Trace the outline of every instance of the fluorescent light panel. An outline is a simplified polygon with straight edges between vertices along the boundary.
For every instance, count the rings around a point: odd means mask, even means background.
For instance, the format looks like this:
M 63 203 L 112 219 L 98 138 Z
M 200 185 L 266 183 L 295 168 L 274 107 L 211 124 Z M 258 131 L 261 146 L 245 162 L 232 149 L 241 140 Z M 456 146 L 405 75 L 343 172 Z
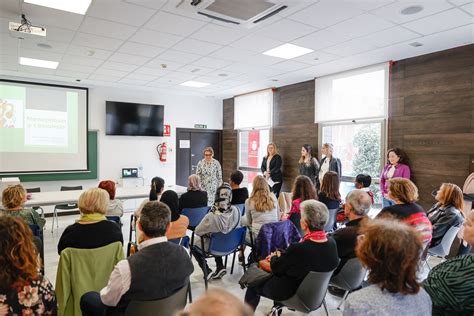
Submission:
M 195 81 L 189 81 L 179 84 L 183 86 L 194 87 L 199 88 L 208 86 L 209 85 L 211 84 L 202 82 Z
M 314 50 L 295 45 L 287 43 L 282 45 L 275 48 L 269 50 L 263 53 L 265 55 L 282 58 L 285 59 L 290 59 L 294 58 L 313 52 Z
M 32 4 L 51 8 L 55 9 L 74 13 L 84 15 L 87 11 L 87 10 L 90 5 L 92 0 L 25 0 L 23 2 Z
M 56 69 L 58 67 L 59 63 L 59 62 L 44 60 L 29 58 L 24 57 L 20 57 L 18 62 L 22 65 L 37 67 L 52 69 Z

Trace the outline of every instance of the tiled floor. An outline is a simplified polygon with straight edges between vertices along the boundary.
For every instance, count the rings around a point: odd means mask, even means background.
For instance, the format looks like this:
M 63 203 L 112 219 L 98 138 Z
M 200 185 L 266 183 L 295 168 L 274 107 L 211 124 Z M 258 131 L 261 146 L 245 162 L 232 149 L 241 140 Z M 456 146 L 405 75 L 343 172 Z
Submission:
M 65 228 L 77 219 L 78 215 L 74 216 L 61 216 L 59 219 L 59 228 L 55 228 L 53 233 L 51 233 L 51 218 L 47 218 L 46 229 L 44 233 L 45 253 L 45 272 L 47 277 L 55 284 L 57 266 L 59 261 L 59 256 L 57 253 L 57 244 L 60 237 Z M 241 267 L 237 265 L 232 275 L 230 275 L 230 260 L 229 265 L 228 274 L 221 280 L 215 280 L 210 282 L 209 288 L 221 288 L 229 291 L 240 298 L 244 299 L 245 291 L 240 288 L 238 281 L 244 272 Z M 200 296 L 204 293 L 204 284 L 202 272 L 195 260 L 193 259 L 195 270 L 191 277 L 192 292 L 194 299 Z M 326 299 L 330 315 L 341 315 L 342 313 L 336 308 L 340 300 L 340 298 L 327 294 Z M 265 315 L 271 308 L 273 302 L 263 297 L 255 315 Z M 124 245 L 128 243 L 129 229 L 130 213 L 126 213 L 123 218 L 124 225 L 123 226 Z M 300 313 L 292 312 L 285 309 L 282 315 L 301 315 Z M 323 307 L 315 312 L 311 315 L 325 315 Z M 213 268 L 214 260 L 209 260 L 211 268 Z M 420 278 L 427 274 L 427 272 L 420 273 Z M 430 263 L 435 264 L 436 262 L 430 260 Z

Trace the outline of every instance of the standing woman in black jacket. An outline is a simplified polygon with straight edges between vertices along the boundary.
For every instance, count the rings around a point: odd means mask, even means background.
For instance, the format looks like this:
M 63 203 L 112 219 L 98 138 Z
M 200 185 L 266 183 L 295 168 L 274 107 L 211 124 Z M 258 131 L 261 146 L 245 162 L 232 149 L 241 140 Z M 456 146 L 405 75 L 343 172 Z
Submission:
M 309 177 L 313 183 L 313 185 L 316 185 L 320 167 L 319 163 L 316 158 L 312 157 L 313 151 L 313 147 L 309 144 L 304 144 L 301 149 L 301 157 L 299 160 L 299 171 L 300 175 L 304 175 Z
M 276 145 L 273 143 L 269 143 L 267 147 L 267 155 L 263 159 L 261 166 L 261 170 L 265 178 L 269 183 L 271 190 L 276 196 L 278 198 L 280 190 L 281 190 L 282 184 L 283 179 L 281 170 L 282 162 L 282 157 L 278 154 Z
M 338 174 L 339 182 L 342 178 L 342 170 L 341 163 L 340 159 L 333 156 L 334 146 L 330 143 L 325 143 L 322 145 L 321 152 L 324 156 L 320 162 L 320 167 L 318 181 L 318 185 L 317 187 L 318 191 L 323 180 L 324 174 L 329 171 L 333 171 Z

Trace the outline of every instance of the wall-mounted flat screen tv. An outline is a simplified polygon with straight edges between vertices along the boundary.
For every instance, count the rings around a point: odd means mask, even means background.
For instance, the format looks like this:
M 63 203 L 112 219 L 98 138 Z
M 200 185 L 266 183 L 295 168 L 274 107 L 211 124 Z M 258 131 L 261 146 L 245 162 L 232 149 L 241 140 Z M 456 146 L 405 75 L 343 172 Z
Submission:
M 163 136 L 164 112 L 164 105 L 157 105 L 134 103 L 106 101 L 106 135 L 146 136 Z

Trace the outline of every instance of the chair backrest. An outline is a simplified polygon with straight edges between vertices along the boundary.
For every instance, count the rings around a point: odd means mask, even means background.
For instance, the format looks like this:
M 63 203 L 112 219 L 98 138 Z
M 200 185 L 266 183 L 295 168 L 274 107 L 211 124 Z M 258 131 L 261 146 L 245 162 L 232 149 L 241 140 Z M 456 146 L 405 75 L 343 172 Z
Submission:
M 333 271 L 327 272 L 309 272 L 308 274 L 298 288 L 294 296 L 289 299 L 281 302 L 286 306 L 300 312 L 309 313 L 319 308 L 321 305 L 325 297 L 330 279 Z
M 232 206 L 236 206 L 240 211 L 242 217 L 243 216 L 245 215 L 245 204 L 235 204 Z
M 439 256 L 444 257 L 448 255 L 453 242 L 456 236 L 461 228 L 461 226 L 453 226 L 448 229 L 448 230 L 443 237 L 440 243 L 436 246 L 428 249 L 428 253 L 431 255 Z
M 237 227 L 230 232 L 226 234 L 220 233 L 212 233 L 210 238 L 208 252 L 209 253 L 216 256 L 225 256 L 235 251 L 238 247 L 244 243 L 246 231 L 246 227 Z
M 120 216 L 110 216 L 108 215 L 106 216 L 107 220 L 112 221 L 120 225 L 121 225 L 121 220 Z
M 33 234 L 33 236 L 35 236 L 41 238 L 42 241 L 43 237 L 41 236 L 43 236 L 41 228 L 40 229 L 39 225 L 35 224 L 30 224 L 29 226 Z
M 77 190 L 81 190 L 84 188 L 81 186 L 61 186 L 60 191 L 70 191 Z
M 169 240 L 167 241 L 183 246 L 185 248 L 189 248 L 190 239 L 189 236 L 183 236 L 183 237 Z
M 209 211 L 209 207 L 207 205 L 206 207 L 192 208 L 184 208 L 182 211 L 182 215 L 184 215 L 188 217 L 189 221 L 189 227 L 192 228 L 196 227 L 202 220 L 208 212 Z
M 328 232 L 334 230 L 334 226 L 336 222 L 336 217 L 338 209 L 339 210 L 338 208 L 336 209 L 329 209 L 329 215 L 328 220 L 324 228 L 325 231 Z
M 26 192 L 29 193 L 36 193 L 41 192 L 41 191 L 40 187 L 36 187 L 32 188 L 26 188 Z
M 356 258 L 352 258 L 347 261 L 337 275 L 332 277 L 330 283 L 334 285 L 347 291 L 352 291 L 359 288 L 363 281 L 367 272 L 367 269 L 363 267 L 360 261 Z
M 144 316 L 153 316 L 157 315 L 164 316 L 171 316 L 175 315 L 177 311 L 183 310 L 186 304 L 187 298 L 188 285 L 185 285 L 179 290 L 170 296 L 166 298 L 161 299 L 152 301 L 131 301 L 128 305 L 125 311 L 125 316 L 133 316 L 137 315 Z

